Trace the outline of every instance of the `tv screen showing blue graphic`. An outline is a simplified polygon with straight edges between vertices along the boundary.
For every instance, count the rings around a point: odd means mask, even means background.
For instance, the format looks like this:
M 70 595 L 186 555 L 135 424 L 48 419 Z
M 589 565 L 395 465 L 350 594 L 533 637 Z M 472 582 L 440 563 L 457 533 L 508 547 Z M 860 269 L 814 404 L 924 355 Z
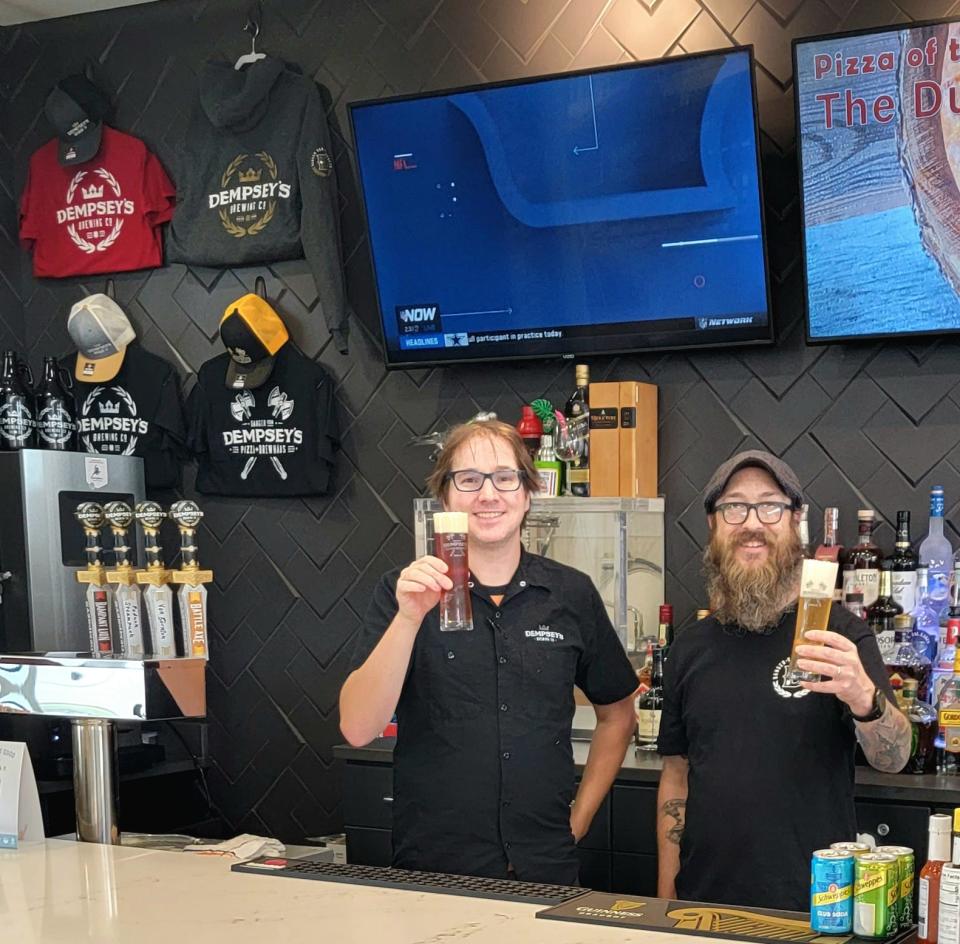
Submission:
M 960 59 L 960 21 L 798 41 L 794 50 L 803 212 L 808 336 L 811 342 L 960 331 Z
M 741 49 L 537 80 L 353 104 L 350 108 L 376 280 L 387 365 L 401 367 L 472 360 L 560 356 L 771 340 L 751 51 Z

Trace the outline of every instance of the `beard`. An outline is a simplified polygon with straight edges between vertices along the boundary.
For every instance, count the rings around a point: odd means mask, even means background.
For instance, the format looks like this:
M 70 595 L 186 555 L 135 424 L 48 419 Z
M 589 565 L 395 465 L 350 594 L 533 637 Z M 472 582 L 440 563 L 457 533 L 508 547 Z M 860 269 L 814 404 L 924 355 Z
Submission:
M 794 528 L 780 535 L 772 535 L 765 530 L 742 530 L 723 539 L 714 531 L 704 554 L 704 572 L 712 614 L 723 624 L 737 624 L 747 631 L 760 632 L 776 625 L 787 608 L 793 601 L 792 597 L 798 585 L 802 560 L 802 551 L 799 536 Z M 734 555 L 739 545 L 763 540 L 769 550 L 764 564 L 744 565 Z

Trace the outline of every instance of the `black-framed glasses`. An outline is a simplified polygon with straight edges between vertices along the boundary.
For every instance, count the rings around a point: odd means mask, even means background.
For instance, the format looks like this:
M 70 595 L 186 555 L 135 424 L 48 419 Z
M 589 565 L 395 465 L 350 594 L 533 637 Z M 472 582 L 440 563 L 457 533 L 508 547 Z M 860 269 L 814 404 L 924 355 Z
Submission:
M 726 523 L 730 525 L 738 525 L 744 523 L 747 519 L 751 509 L 755 510 L 758 520 L 764 524 L 777 524 L 781 519 L 784 511 L 792 507 L 790 503 L 774 502 L 748 503 L 740 502 L 727 502 L 715 504 L 714 511 L 720 513 Z
M 520 488 L 523 478 L 523 470 L 511 469 L 500 469 L 487 473 L 469 469 L 452 471 L 447 476 L 457 490 L 463 492 L 474 492 L 482 489 L 486 480 L 490 479 L 495 489 L 502 492 L 512 492 Z

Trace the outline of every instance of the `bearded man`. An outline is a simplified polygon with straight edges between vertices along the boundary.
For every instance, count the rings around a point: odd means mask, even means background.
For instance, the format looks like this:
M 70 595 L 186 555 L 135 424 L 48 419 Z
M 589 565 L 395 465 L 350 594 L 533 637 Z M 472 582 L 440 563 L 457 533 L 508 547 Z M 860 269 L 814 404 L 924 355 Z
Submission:
M 855 839 L 854 768 L 856 741 L 873 767 L 885 772 L 899 772 L 909 758 L 911 725 L 897 709 L 875 637 L 865 623 L 837 605 L 832 608 L 827 632 L 807 634 L 818 645 L 800 647 L 800 669 L 820 674 L 821 681 L 789 684 L 787 672 L 794 633 L 802 554 L 798 531 L 803 496 L 798 478 L 788 465 L 765 451 L 745 451 L 719 466 L 703 494 L 711 538 L 703 556 L 712 615 L 678 634 L 665 666 L 665 696 L 658 746 L 663 762 L 657 816 L 660 897 L 803 911 L 808 909 L 810 854 L 834 841 Z

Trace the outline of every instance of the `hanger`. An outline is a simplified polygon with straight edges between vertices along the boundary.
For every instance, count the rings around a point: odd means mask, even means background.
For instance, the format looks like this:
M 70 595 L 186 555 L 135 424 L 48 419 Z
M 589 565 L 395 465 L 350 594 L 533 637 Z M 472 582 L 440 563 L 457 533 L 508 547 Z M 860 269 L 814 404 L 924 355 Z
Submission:
M 255 293 L 262 299 L 266 300 L 267 297 L 266 292 L 265 279 L 261 276 L 257 276 L 255 280 Z
M 114 282 L 113 278 L 108 278 L 106 281 L 104 294 L 111 299 L 115 301 L 115 291 Z
M 256 52 L 256 40 L 259 34 L 260 28 L 260 19 L 259 15 L 254 16 L 251 8 L 251 14 L 248 14 L 247 20 L 243 30 L 251 34 L 251 49 L 250 53 L 243 54 L 237 60 L 234 66 L 235 70 L 239 70 L 243 67 L 249 65 L 266 58 L 266 54 Z M 257 2 L 256 7 L 259 13 L 260 5 Z

